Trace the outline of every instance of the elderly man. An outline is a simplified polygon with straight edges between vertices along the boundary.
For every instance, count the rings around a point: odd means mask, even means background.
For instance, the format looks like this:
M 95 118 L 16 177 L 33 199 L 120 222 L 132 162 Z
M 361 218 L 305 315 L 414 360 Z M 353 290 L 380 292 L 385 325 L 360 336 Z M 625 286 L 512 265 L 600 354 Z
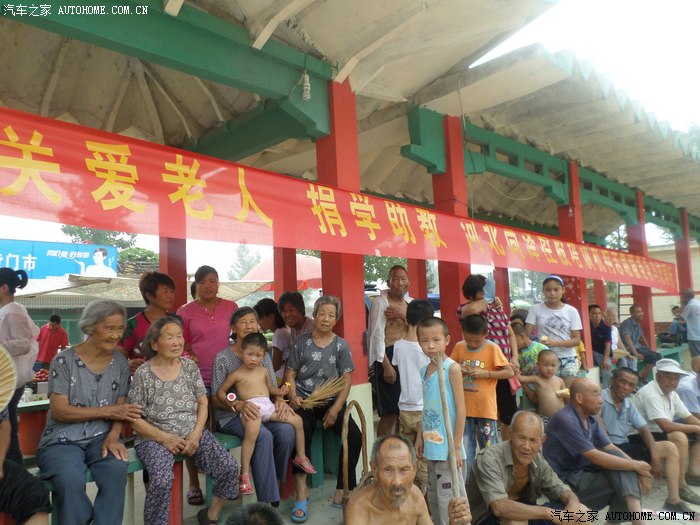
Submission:
M 694 290 L 691 288 L 687 288 L 682 291 L 681 300 L 683 307 L 681 315 L 686 322 L 688 346 L 692 356 L 700 356 L 700 302 L 694 296 Z
M 612 443 L 596 417 L 602 406 L 601 388 L 588 379 L 576 379 L 571 383 L 569 404 L 552 416 L 546 430 L 547 439 L 543 448 L 544 456 L 561 479 L 570 486 L 582 503 L 597 510 L 610 505 L 609 513 L 614 517 L 626 510 L 635 513 L 640 513 L 642 489 L 647 492 L 651 485 L 651 466 L 645 462 L 633 460 Z M 635 524 L 644 523 L 640 520 L 633 520 Z
M 681 471 L 678 451 L 674 444 L 665 440 L 656 442 L 644 419 L 628 397 L 637 389 L 638 375 L 636 371 L 625 367 L 614 370 L 611 388 L 602 391 L 603 403 L 601 416 L 610 439 L 620 449 L 634 459 L 644 461 L 651 465 L 654 476 L 658 479 L 665 475 L 668 493 L 663 509 L 678 512 L 688 512 L 692 510 L 681 499 L 693 504 L 700 504 L 700 496 L 689 488 Z M 630 435 L 631 429 L 636 429 L 638 434 Z
M 688 484 L 700 486 L 700 442 L 697 437 L 700 432 L 700 419 L 692 415 L 675 391 L 679 384 L 681 378 L 687 375 L 674 360 L 665 358 L 658 361 L 656 365 L 657 369 L 655 380 L 646 385 L 638 391 L 634 399 L 635 406 L 648 423 L 649 427 L 655 440 L 669 440 L 675 445 L 679 453 L 680 465 L 685 465 L 689 458 L 689 465 L 685 478 Z
M 626 349 L 635 357 L 644 361 L 645 366 L 640 375 L 645 380 L 655 364 L 662 356 L 652 349 L 645 337 L 640 323 L 643 318 L 644 314 L 642 307 L 633 304 L 630 308 L 630 317 L 623 322 L 620 327 L 620 333 Z
M 416 456 L 412 444 L 402 435 L 388 435 L 376 440 L 372 450 L 371 465 L 374 483 L 354 491 L 345 509 L 344 524 L 350 525 L 432 525 L 427 506 L 420 490 L 413 483 L 416 473 Z M 471 515 L 466 498 L 452 499 L 449 503 L 448 512 L 450 525 L 465 525 L 471 522 Z
M 585 515 L 588 509 L 580 503 L 576 495 L 557 476 L 540 452 L 544 438 L 543 423 L 538 414 L 521 411 L 514 415 L 511 425 L 511 439 L 484 449 L 479 452 L 473 465 L 467 492 L 473 515 L 473 525 L 495 525 L 505 520 L 523 522 L 527 520 L 530 525 L 550 523 L 562 524 L 562 513 L 537 504 L 537 499 L 543 494 L 555 502 L 561 502 L 573 517 Z
M 681 379 L 676 392 L 685 406 L 696 418 L 700 419 L 700 356 L 696 356 L 691 359 L 692 373 Z
M 399 413 L 398 405 L 400 394 L 400 384 L 398 374 L 398 368 L 392 364 L 393 352 L 393 345 L 406 334 L 407 326 L 405 321 L 407 305 L 411 299 L 406 296 L 409 285 L 409 276 L 404 266 L 396 265 L 389 270 L 388 281 L 389 289 L 381 292 L 373 301 L 369 312 L 368 329 L 369 353 L 369 366 L 374 368 L 374 378 L 377 397 L 377 409 L 380 419 L 377 428 L 377 437 L 396 432 Z

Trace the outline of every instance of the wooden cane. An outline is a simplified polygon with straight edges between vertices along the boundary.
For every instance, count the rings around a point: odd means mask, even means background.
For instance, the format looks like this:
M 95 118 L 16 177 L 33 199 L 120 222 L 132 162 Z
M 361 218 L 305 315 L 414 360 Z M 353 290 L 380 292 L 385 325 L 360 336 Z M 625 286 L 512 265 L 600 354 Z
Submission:
M 461 497 L 459 485 L 461 478 L 458 473 L 457 464 L 457 459 L 455 455 L 455 449 L 453 431 L 448 406 L 446 394 L 446 387 L 443 373 L 443 353 L 438 353 L 435 357 L 440 394 L 445 427 L 445 431 L 447 435 L 448 447 L 448 458 L 452 479 L 452 485 L 453 495 L 456 499 Z

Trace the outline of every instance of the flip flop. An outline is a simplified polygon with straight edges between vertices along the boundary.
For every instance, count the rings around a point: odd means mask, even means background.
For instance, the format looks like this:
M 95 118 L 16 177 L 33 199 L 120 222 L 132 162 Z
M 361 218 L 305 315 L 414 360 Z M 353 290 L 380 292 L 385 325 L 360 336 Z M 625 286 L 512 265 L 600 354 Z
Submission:
M 292 464 L 297 467 L 301 469 L 308 474 L 316 474 L 317 472 L 311 463 L 308 457 L 304 456 L 298 456 L 292 459 Z M 304 462 L 306 462 L 307 466 L 304 466 Z
M 201 489 L 197 488 L 190 488 L 187 493 L 187 500 L 188 504 L 193 505 L 204 505 L 204 498 Z
M 309 505 L 308 499 L 301 501 L 296 501 L 292 509 L 291 516 L 292 521 L 296 523 L 301 523 L 305 522 L 308 518 L 308 503 Z M 303 514 L 302 516 L 298 516 L 294 513 L 300 510 Z

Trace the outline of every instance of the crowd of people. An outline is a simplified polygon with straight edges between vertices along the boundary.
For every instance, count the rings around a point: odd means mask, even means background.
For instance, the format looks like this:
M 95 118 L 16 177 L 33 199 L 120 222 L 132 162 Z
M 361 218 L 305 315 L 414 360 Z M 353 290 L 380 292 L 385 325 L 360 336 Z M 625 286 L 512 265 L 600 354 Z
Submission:
M 684 290 L 682 312 L 674 312 L 675 330 L 686 337 L 693 356 L 691 373 L 654 351 L 641 330 L 642 308 L 632 305 L 629 318 L 618 327 L 615 309 L 590 305 L 591 351 L 600 372 L 601 386 L 586 378 L 579 354 L 583 328 L 579 312 L 565 301 L 563 279 L 552 274 L 542 282 L 544 302 L 509 318 L 498 298 L 485 298 L 486 278 L 471 274 L 461 286 L 466 302 L 457 310 L 462 333 L 452 335 L 429 301 L 408 297 L 409 275 L 403 266 L 392 267 L 387 278 L 388 288 L 371 303 L 368 325 L 368 357 L 378 416 L 377 437 L 371 453 L 372 482 L 357 489 L 356 468 L 362 446 L 361 431 L 351 416 L 339 456 L 333 507 L 344 508 L 345 523 L 392 522 L 399 524 L 479 525 L 505 522 L 564 523 L 566 513 L 583 514 L 609 506 L 611 511 L 638 512 L 654 478 L 665 478 L 669 490 L 663 508 L 683 512 L 700 503 L 700 497 L 690 486 L 700 486 L 700 306 L 691 290 Z M 200 525 L 218 523 L 225 501 L 253 492 L 261 506 L 240 508 L 228 521 L 235 524 L 254 514 L 276 524 L 281 484 L 292 464 L 295 492 L 291 521 L 304 523 L 311 513 L 307 476 L 316 472 L 307 454 L 317 424 L 341 436 L 354 363 L 349 343 L 333 331 L 344 310 L 336 296 L 320 296 L 308 318 L 302 294 L 292 291 L 245 308 L 218 296 L 218 273 L 206 265 L 196 271 L 191 301 L 175 310 L 175 281 L 163 272 L 144 273 L 139 284 L 146 308 L 129 319 L 123 306 L 110 300 L 95 300 L 83 309 L 79 324 L 84 339 L 70 346 L 58 315 L 40 330 L 13 295 L 28 282 L 26 273 L 0 267 L 0 341 L 12 355 L 18 371 L 17 391 L 0 415 L 0 511 L 12 513 L 17 523 L 47 524 L 50 507 L 45 485 L 25 471 L 17 435 L 17 404 L 33 370 L 48 369 L 50 409 L 36 456 L 42 480 L 51 481 L 60 524 L 122 523 L 129 452 L 124 443 L 125 426 L 134 430 L 133 449 L 144 466 L 144 524 L 167 524 L 175 460 L 185 455 L 189 476 L 188 503 L 204 505 L 199 471 L 214 479 L 211 503 L 197 513 Z M 308 406 L 304 401 L 327 380 L 345 377 L 343 388 L 320 405 Z M 218 443 L 209 428 L 242 438 L 240 463 Z M 97 495 L 91 500 L 84 489 L 88 468 L 98 485 Z M 344 476 L 353 492 L 347 505 L 343 498 Z M 261 332 L 273 332 L 271 346 Z M 342 458 L 347 445 L 347 475 Z M 458 340 L 448 357 L 451 337 Z M 645 364 L 638 375 L 637 359 Z

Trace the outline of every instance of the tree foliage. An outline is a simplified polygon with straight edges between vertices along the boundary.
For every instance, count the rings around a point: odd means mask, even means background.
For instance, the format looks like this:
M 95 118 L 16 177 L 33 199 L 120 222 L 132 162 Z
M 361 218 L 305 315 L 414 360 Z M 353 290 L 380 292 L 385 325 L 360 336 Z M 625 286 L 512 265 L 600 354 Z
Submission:
M 118 266 L 121 273 L 134 273 L 139 274 L 148 271 L 157 271 L 159 267 L 159 254 L 151 250 L 138 247 L 132 247 L 118 251 Z
M 252 252 L 246 244 L 239 244 L 236 249 L 235 259 L 232 264 L 228 272 L 228 279 L 233 281 L 240 279 L 246 275 L 253 267 L 259 263 L 261 259 L 261 255 L 256 252 Z
M 96 229 L 92 228 L 68 225 L 63 225 L 60 230 L 70 237 L 71 241 L 75 243 L 103 245 L 108 246 L 116 246 L 118 249 L 123 250 L 134 247 L 136 242 L 136 235 L 127 233 Z

